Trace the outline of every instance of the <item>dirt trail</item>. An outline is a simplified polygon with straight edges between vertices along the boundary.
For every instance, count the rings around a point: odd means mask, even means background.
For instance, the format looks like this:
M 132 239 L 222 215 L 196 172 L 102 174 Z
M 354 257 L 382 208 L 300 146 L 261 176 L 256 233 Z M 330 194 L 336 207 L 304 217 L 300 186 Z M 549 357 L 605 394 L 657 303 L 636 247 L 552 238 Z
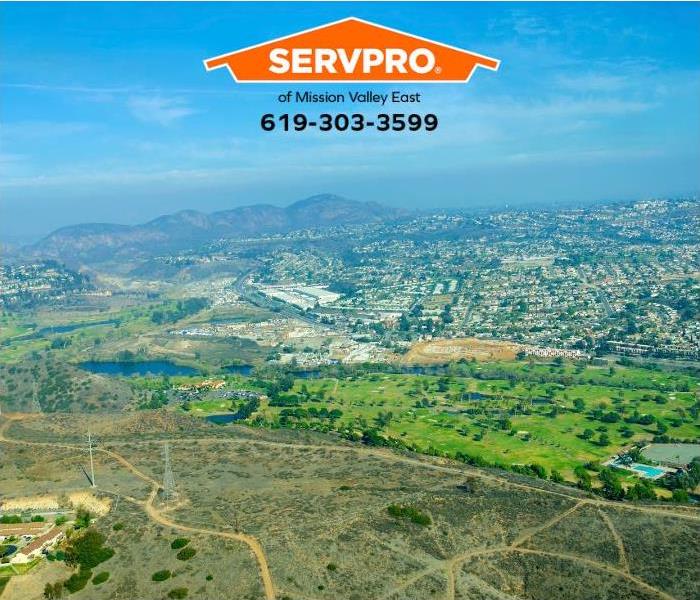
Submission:
M 171 520 L 160 512 L 154 505 L 160 485 L 157 481 L 142 472 L 124 457 L 114 451 L 102 448 L 96 448 L 95 451 L 108 455 L 139 478 L 151 484 L 152 488 L 147 500 L 143 502 L 131 498 L 127 498 L 142 506 L 149 517 L 159 524 L 189 532 L 215 536 L 239 541 L 245 543 L 254 555 L 258 564 L 265 594 L 266 600 L 275 600 L 275 592 L 266 557 L 260 542 L 252 536 L 246 534 L 220 531 L 188 526 Z M 51 442 L 36 442 L 6 438 L 6 430 L 13 419 L 5 419 L 0 428 L 0 442 L 23 445 L 58 447 L 80 451 L 83 447 L 66 444 L 58 444 Z
M 571 555 L 564 553 L 556 553 L 540 550 L 525 548 L 512 548 L 508 550 L 520 553 L 539 555 L 549 557 L 560 558 L 581 562 L 593 568 L 604 571 L 621 578 L 631 581 L 641 588 L 647 591 L 657 595 L 664 600 L 677 600 L 673 596 L 647 583 L 641 579 L 629 573 L 609 565 L 579 556 Z
M 155 486 L 144 506 L 147 513 L 152 519 L 162 525 L 193 533 L 208 535 L 212 535 L 224 538 L 240 541 L 246 544 L 254 555 L 257 561 L 265 593 L 266 600 L 274 600 L 275 596 L 274 588 L 267 560 L 263 549 L 259 541 L 254 537 L 247 534 L 213 530 L 185 525 L 171 520 L 157 509 L 153 504 L 157 496 L 158 487 Z
M 473 574 L 463 574 L 462 578 L 471 588 L 475 588 L 478 593 L 485 598 L 492 600 L 520 600 L 517 597 L 506 593 L 494 587 L 479 577 Z
M 436 471 L 463 476 L 470 475 L 508 487 L 537 493 L 562 497 L 575 501 L 575 505 L 563 511 L 541 525 L 522 534 L 510 544 L 477 549 L 439 561 L 407 578 L 384 593 L 380 598 L 389 598 L 424 577 L 442 570 L 447 577 L 448 598 L 454 599 L 456 592 L 455 569 L 466 560 L 474 557 L 511 552 L 544 556 L 579 562 L 627 580 L 665 600 L 675 600 L 671 595 L 652 586 L 630 573 L 627 558 L 621 538 L 606 514 L 600 510 L 604 507 L 636 511 L 682 519 L 700 520 L 700 511 L 680 512 L 658 507 L 633 505 L 599 499 L 583 498 L 565 492 L 545 489 L 532 485 L 516 482 L 482 471 L 468 467 L 455 467 L 396 453 L 388 450 L 356 446 L 338 446 L 319 444 L 302 444 L 255 439 L 200 438 L 179 438 L 178 442 L 196 440 L 200 442 L 252 444 L 289 449 L 307 449 L 358 453 Z M 554 525 L 581 507 L 586 505 L 597 507 L 610 530 L 620 554 L 620 568 L 576 555 L 520 547 L 523 543 L 536 534 Z M 275 595 L 267 561 L 262 547 L 257 539 L 249 535 L 194 527 L 174 522 L 158 510 L 154 504 L 160 484 L 143 473 L 118 453 L 108 449 L 98 449 L 120 463 L 138 477 L 152 485 L 152 490 L 146 502 L 137 501 L 153 520 L 163 525 L 187 531 L 237 540 L 246 543 L 257 559 L 267 600 L 274 600 Z M 6 418 L 0 426 L 0 442 L 57 447 L 81 450 L 80 446 L 49 442 L 32 442 L 7 438 L 5 432 L 13 417 Z M 142 443 L 159 441 L 143 439 Z
M 572 507 L 540 525 L 534 528 L 526 530 L 512 542 L 511 547 L 517 547 L 523 544 L 523 543 L 542 531 L 554 525 L 577 510 L 587 502 L 585 500 L 581 500 Z
M 302 450 L 319 450 L 335 452 L 354 452 L 376 457 L 387 461 L 407 464 L 431 470 L 465 476 L 468 475 L 504 486 L 536 493 L 561 497 L 577 501 L 582 501 L 582 497 L 566 492 L 562 485 L 562 492 L 523 483 L 511 481 L 501 476 L 489 473 L 466 465 L 457 467 L 429 461 L 440 460 L 433 457 L 416 458 L 389 450 L 358 445 L 342 445 L 277 442 L 263 439 L 204 437 L 184 437 L 176 439 L 177 443 L 197 442 L 202 443 L 247 444 Z M 625 510 L 629 510 L 684 519 L 700 521 L 700 510 L 689 507 L 674 507 L 637 505 L 586 497 L 583 501 L 587 504 L 600 507 L 608 506 Z M 163 441 L 159 439 L 141 439 L 140 443 L 156 442 Z M 135 443 L 115 441 L 110 445 L 130 444 Z
M 616 544 L 619 556 L 619 559 L 621 566 L 625 572 L 630 572 L 629 564 L 624 546 L 623 541 L 616 528 L 612 522 L 608 514 L 603 511 L 602 509 L 598 508 L 598 512 L 601 518 L 605 523 L 609 530 Z

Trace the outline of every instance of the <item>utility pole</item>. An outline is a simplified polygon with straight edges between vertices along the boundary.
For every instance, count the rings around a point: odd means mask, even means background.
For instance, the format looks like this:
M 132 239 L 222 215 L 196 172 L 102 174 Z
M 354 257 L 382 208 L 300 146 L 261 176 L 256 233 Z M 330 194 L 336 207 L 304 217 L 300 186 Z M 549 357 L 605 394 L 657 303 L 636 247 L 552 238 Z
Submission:
M 92 487 L 95 488 L 96 484 L 94 471 L 93 450 L 93 440 L 90 432 L 88 429 L 88 434 L 87 439 L 89 455 L 90 459 L 91 479 Z

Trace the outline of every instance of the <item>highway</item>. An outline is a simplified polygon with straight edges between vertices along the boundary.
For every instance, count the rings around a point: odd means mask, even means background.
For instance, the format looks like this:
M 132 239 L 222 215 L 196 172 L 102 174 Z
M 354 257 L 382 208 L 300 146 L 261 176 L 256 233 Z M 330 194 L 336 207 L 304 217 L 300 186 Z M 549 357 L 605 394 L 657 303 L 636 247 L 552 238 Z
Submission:
M 248 302 L 258 307 L 265 308 L 285 317 L 298 320 L 310 325 L 316 325 L 320 324 L 314 318 L 295 306 L 269 298 L 251 286 L 247 285 L 246 282 L 255 271 L 251 269 L 242 274 L 235 282 L 233 289 L 239 296 Z

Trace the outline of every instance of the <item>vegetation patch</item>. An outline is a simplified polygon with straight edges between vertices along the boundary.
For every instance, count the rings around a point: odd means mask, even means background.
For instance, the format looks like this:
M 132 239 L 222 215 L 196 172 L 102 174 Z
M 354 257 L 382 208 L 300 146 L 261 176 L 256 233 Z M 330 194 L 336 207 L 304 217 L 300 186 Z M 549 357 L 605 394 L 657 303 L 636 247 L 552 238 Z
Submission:
M 82 568 L 77 572 L 72 574 L 63 584 L 64 589 L 68 590 L 69 593 L 75 593 L 83 589 L 91 579 L 92 575 L 92 570 Z
M 168 598 L 175 599 L 185 599 L 188 595 L 188 588 L 180 587 L 182 588 L 175 588 L 171 590 L 168 594 Z
M 170 578 L 172 574 L 170 570 L 165 569 L 156 572 L 152 574 L 151 580 L 157 582 L 161 582 L 166 580 Z
M 92 579 L 92 583 L 95 585 L 99 585 L 105 582 L 109 579 L 110 575 L 110 573 L 106 571 L 104 571 L 99 573 Z
M 172 541 L 171 546 L 172 549 L 178 549 L 183 548 L 189 544 L 190 540 L 187 538 L 176 538 L 176 539 Z
M 186 547 L 179 551 L 176 556 L 178 559 L 184 561 L 189 560 L 194 557 L 197 551 L 191 547 Z
M 391 504 L 387 508 L 388 513 L 394 518 L 398 520 L 408 520 L 415 524 L 425 527 L 431 526 L 432 521 L 429 515 L 421 511 L 414 507 L 395 504 Z
M 114 554 L 114 549 L 104 546 L 105 536 L 101 533 L 94 529 L 88 529 L 81 535 L 77 535 L 71 539 L 66 548 L 65 553 L 65 562 L 71 566 L 78 566 L 86 570 L 91 569 L 111 558 Z

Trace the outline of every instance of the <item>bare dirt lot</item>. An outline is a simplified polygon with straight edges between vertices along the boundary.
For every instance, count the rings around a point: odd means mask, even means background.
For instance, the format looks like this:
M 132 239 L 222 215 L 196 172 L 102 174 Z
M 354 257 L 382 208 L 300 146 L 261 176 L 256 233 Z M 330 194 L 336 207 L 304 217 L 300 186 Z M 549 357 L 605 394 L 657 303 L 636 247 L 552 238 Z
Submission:
M 455 339 L 440 339 L 423 341 L 415 343 L 406 355 L 402 358 L 402 362 L 409 364 L 438 364 L 461 359 L 475 359 L 479 361 L 514 360 L 519 349 L 517 344 L 473 338 L 459 338 Z
M 443 460 L 345 444 L 319 434 L 254 430 L 237 427 L 186 427 L 185 420 L 164 435 L 151 413 L 143 413 L 140 432 L 132 433 L 133 416 L 110 417 L 114 435 L 102 443 L 96 474 L 103 493 L 113 499 L 110 513 L 97 522 L 116 554 L 97 569 L 111 572 L 108 582 L 88 586 L 71 598 L 100 600 L 132 598 L 161 600 L 174 588 L 187 588 L 189 599 L 271 598 L 297 600 L 373 599 L 566 599 L 592 598 L 690 600 L 700 594 L 693 567 L 700 562 L 700 513 L 692 509 L 676 510 L 666 505 L 638 505 L 607 502 L 570 488 L 491 471 L 477 470 Z M 0 450 L 13 453 L 26 448 L 20 473 L 0 471 L 0 488 L 5 492 L 9 477 L 22 477 L 35 494 L 59 484 L 65 492 L 86 487 L 68 466 L 86 460 L 80 449 L 67 441 L 59 451 L 60 461 L 49 472 L 37 471 L 31 457 L 44 461 L 52 449 L 38 441 L 45 431 L 56 446 L 86 425 L 76 416 L 69 424 L 44 418 L 0 424 Z M 156 489 L 163 478 L 163 440 L 168 439 L 178 498 L 165 503 Z M 197 553 L 190 561 L 178 560 L 170 542 L 184 535 Z M 163 582 L 151 581 L 153 572 L 167 569 L 176 575 Z M 410 508 L 410 512 L 391 514 L 387 509 L 391 504 Z M 27 590 L 40 589 L 31 579 L 43 573 L 25 575 Z M 115 523 L 126 525 L 115 532 Z

